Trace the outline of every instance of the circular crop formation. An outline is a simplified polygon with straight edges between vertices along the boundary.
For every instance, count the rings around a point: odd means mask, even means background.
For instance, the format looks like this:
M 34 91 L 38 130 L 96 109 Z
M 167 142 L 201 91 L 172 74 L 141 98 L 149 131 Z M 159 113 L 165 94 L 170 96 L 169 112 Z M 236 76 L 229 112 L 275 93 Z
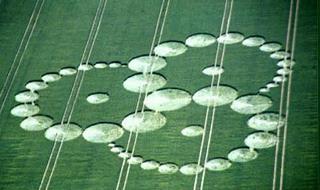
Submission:
M 64 67 L 59 72 L 45 73 L 40 80 L 30 81 L 24 86 L 28 89 L 15 95 L 15 100 L 21 104 L 15 106 L 11 111 L 12 115 L 25 118 L 20 124 L 21 128 L 28 131 L 36 131 L 45 130 L 44 137 L 52 141 L 70 141 L 82 135 L 85 140 L 92 143 L 107 143 L 111 152 L 116 153 L 121 158 L 127 158 L 128 164 L 139 165 L 144 170 L 152 170 L 156 169 L 163 174 L 172 174 L 178 171 L 185 175 L 194 175 L 201 172 L 205 168 L 211 171 L 222 171 L 228 169 L 235 162 L 246 162 L 256 159 L 258 155 L 257 150 L 273 147 L 279 139 L 272 131 L 284 125 L 284 118 L 277 113 L 267 111 L 272 105 L 272 100 L 267 96 L 260 94 L 269 92 L 273 88 L 278 87 L 281 82 L 288 79 L 284 76 L 290 73 L 289 67 L 296 63 L 290 59 L 290 54 L 282 50 L 280 43 L 266 42 L 262 36 L 250 36 L 245 38 L 241 33 L 232 32 L 216 37 L 207 33 L 198 33 L 187 37 L 184 43 L 179 41 L 169 41 L 161 43 L 154 48 L 155 55 L 136 57 L 130 60 L 127 65 L 116 62 L 107 63 L 99 62 L 93 64 L 81 64 L 78 68 Z M 163 163 L 137 155 L 133 155 L 122 146 L 114 142 L 123 136 L 125 131 L 144 133 L 158 130 L 166 125 L 167 119 L 162 112 L 178 110 L 189 105 L 192 101 L 201 106 L 223 106 L 229 104 L 231 109 L 240 114 L 252 115 L 247 122 L 249 127 L 257 130 L 246 137 L 244 141 L 246 147 L 242 147 L 231 150 L 226 158 L 221 157 L 212 159 L 200 167 L 196 162 L 180 165 L 168 161 Z M 137 73 L 124 79 L 122 87 L 133 93 L 150 92 L 146 97 L 143 103 L 149 110 L 142 112 L 131 113 L 124 118 L 120 124 L 109 122 L 98 123 L 90 126 L 83 131 L 77 124 L 71 123 L 67 126 L 53 123 L 53 119 L 49 116 L 39 114 L 40 108 L 35 103 L 40 97 L 38 92 L 47 88 L 52 83 L 68 76 L 74 75 L 79 71 L 90 71 L 96 69 L 116 69 L 126 67 Z M 217 43 L 229 45 L 240 43 L 245 47 L 257 47 L 263 52 L 270 53 L 270 58 L 279 60 L 277 64 L 279 68 L 276 76 L 256 93 L 240 96 L 235 88 L 225 84 L 209 86 L 205 86 L 193 94 L 179 88 L 164 88 L 167 82 L 165 77 L 159 73 L 154 73 L 166 67 L 168 57 L 177 56 L 183 54 L 189 49 L 196 48 L 203 48 Z M 191 138 L 202 135 L 204 131 L 203 126 L 190 125 L 181 130 L 181 135 Z M 110 100 L 109 94 L 104 92 L 97 92 L 88 95 L 87 102 L 91 104 L 101 104 Z M 223 74 L 226 70 L 218 65 L 209 65 L 202 70 L 203 74 L 210 76 Z

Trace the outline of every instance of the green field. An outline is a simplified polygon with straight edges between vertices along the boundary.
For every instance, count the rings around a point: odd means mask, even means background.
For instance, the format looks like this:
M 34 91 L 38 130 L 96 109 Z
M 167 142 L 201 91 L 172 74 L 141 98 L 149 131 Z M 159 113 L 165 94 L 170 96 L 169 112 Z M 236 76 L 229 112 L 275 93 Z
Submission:
M 14 95 L 23 90 L 26 83 L 31 80 L 39 80 L 42 75 L 48 72 L 57 72 L 62 67 L 79 65 L 99 0 L 86 1 L 82 0 L 46 0 L 8 99 L 4 110 L 0 117 L 0 190 L 38 189 L 53 143 L 44 137 L 44 131 L 36 132 L 28 132 L 18 127 L 23 118 L 13 117 L 9 111 L 18 103 L 14 101 Z M 293 190 L 311 190 L 319 188 L 318 65 L 318 48 L 317 1 L 301 1 L 295 57 L 297 63 L 294 68 L 291 105 L 288 132 L 284 185 L 284 189 Z M 91 64 L 99 61 L 128 63 L 129 59 L 148 53 L 162 0 L 117 1 L 109 0 L 107 4 L 99 33 L 90 60 Z M 104 144 L 91 144 L 80 137 L 75 140 L 65 143 L 50 186 L 51 190 L 90 190 L 115 189 L 122 160 Z M 138 95 L 127 91 L 122 87 L 122 82 L 134 72 L 125 67 L 114 69 L 94 69 L 86 74 L 71 121 L 77 123 L 84 129 L 97 122 L 111 122 L 120 123 L 125 116 L 134 111 Z M 141 155 L 146 159 L 155 159 L 162 163 L 170 161 L 179 165 L 197 161 L 201 137 L 188 138 L 181 135 L 180 131 L 186 126 L 192 124 L 204 124 L 206 108 L 193 103 L 177 111 L 164 112 L 168 122 L 163 128 L 154 132 L 139 135 L 136 154 Z M 287 23 L 290 1 L 272 1 L 243 0 L 235 2 L 229 31 L 241 32 L 244 36 L 259 35 L 264 36 L 267 41 L 275 41 L 285 45 Z M 235 87 L 241 95 L 254 93 L 262 86 L 271 81 L 277 70 L 277 61 L 269 58 L 269 54 L 262 52 L 257 48 L 249 48 L 238 44 L 227 46 L 221 83 Z M 197 0 L 192 1 L 172 0 L 163 32 L 162 41 L 176 40 L 183 41 L 191 34 L 203 32 L 218 36 L 223 12 L 224 0 Z M 234 163 L 230 169 L 222 172 L 207 172 L 204 190 L 269 190 L 272 186 L 274 148 L 264 149 L 259 151 L 259 158 L 247 163 Z M 2 0 L 0 6 L 0 87 L 4 82 L 9 70 L 36 2 L 35 0 Z M 168 81 L 166 86 L 184 89 L 193 94 L 199 89 L 210 84 L 210 77 L 201 73 L 203 68 L 213 63 L 217 45 L 217 43 L 207 48 L 190 49 L 183 55 L 167 58 L 168 66 L 159 71 Z M 219 107 L 216 112 L 215 128 L 209 157 L 226 157 L 230 150 L 243 146 L 245 137 L 254 130 L 247 126 L 246 122 L 250 115 L 242 115 L 233 111 L 228 105 Z M 144 171 L 138 166 L 132 166 L 127 186 L 127 190 L 181 190 L 192 189 L 194 176 L 185 176 L 178 172 L 172 175 L 163 175 L 156 171 Z M 60 122 L 75 76 L 69 76 L 49 85 L 50 87 L 40 92 L 40 113 L 52 116 L 55 123 Z M 88 94 L 101 91 L 108 92 L 111 100 L 101 105 L 91 105 L 85 100 Z M 270 111 L 277 111 L 279 106 L 280 87 L 268 94 L 274 100 Z M 127 132 L 117 143 L 125 145 L 129 133 Z

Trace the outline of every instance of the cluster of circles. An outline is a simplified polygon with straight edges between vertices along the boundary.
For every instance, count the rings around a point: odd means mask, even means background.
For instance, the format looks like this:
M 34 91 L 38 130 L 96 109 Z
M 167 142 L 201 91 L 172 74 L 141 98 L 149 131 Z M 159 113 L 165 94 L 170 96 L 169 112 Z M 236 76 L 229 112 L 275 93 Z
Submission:
M 262 36 L 251 36 L 246 38 L 240 33 L 233 32 L 221 35 L 217 38 L 210 34 L 204 33 L 195 34 L 188 37 L 185 42 L 173 41 L 163 42 L 154 48 L 155 55 L 140 56 L 129 61 L 127 67 L 137 73 L 125 79 L 122 86 L 127 90 L 134 93 L 149 92 L 143 103 L 150 110 L 143 112 L 132 113 L 125 117 L 120 125 L 115 123 L 99 123 L 91 126 L 83 131 L 79 126 L 73 123 L 65 127 L 58 124 L 52 126 L 52 118 L 42 115 L 35 115 L 41 110 L 33 103 L 40 97 L 36 91 L 47 88 L 49 83 L 58 80 L 63 76 L 73 75 L 78 71 L 70 67 L 61 69 L 58 73 L 49 73 L 43 76 L 41 81 L 30 81 L 25 87 L 30 91 L 25 91 L 16 95 L 16 101 L 23 103 L 13 108 L 10 112 L 15 116 L 27 118 L 21 122 L 20 126 L 25 129 L 31 131 L 47 129 L 44 136 L 52 141 L 57 136 L 66 141 L 74 139 L 82 134 L 85 140 L 94 143 L 109 143 L 112 152 L 117 153 L 120 158 L 127 158 L 128 164 L 140 164 L 141 168 L 147 170 L 157 169 L 162 174 L 172 174 L 178 171 L 186 175 L 194 175 L 200 172 L 205 168 L 211 171 L 221 171 L 230 168 L 233 162 L 247 162 L 255 159 L 258 155 L 257 149 L 262 149 L 274 146 L 278 140 L 276 135 L 270 132 L 283 125 L 283 117 L 276 113 L 264 112 L 272 106 L 272 102 L 269 97 L 259 94 L 239 96 L 237 90 L 229 85 L 209 86 L 204 87 L 192 95 L 183 89 L 175 88 L 163 88 L 167 82 L 165 77 L 157 72 L 167 65 L 166 57 L 178 56 L 186 52 L 189 48 L 200 48 L 210 46 L 216 42 L 229 45 L 242 42 L 245 47 L 258 47 L 261 51 L 270 53 L 271 59 L 279 59 L 277 73 L 272 82 L 261 88 L 258 92 L 267 92 L 272 88 L 277 87 L 281 81 L 287 80 L 284 76 L 290 72 L 289 67 L 295 63 L 289 59 L 290 54 L 281 50 L 281 45 L 274 42 L 266 42 Z M 192 100 L 197 104 L 203 106 L 222 106 L 231 103 L 231 109 L 241 114 L 253 114 L 247 123 L 249 127 L 258 130 L 247 136 L 244 142 L 247 147 L 238 148 L 231 150 L 226 158 L 219 157 L 211 159 L 203 166 L 198 166 L 196 162 L 179 166 L 171 162 L 161 163 L 155 160 L 147 160 L 141 156 L 133 155 L 123 147 L 114 142 L 123 135 L 124 130 L 134 132 L 145 133 L 162 128 L 166 123 L 166 117 L 160 112 L 177 110 L 190 104 Z M 119 63 L 97 63 L 93 65 L 80 65 L 78 70 L 89 71 L 94 67 L 98 69 L 126 66 Z M 203 131 L 202 126 L 189 126 L 181 131 L 182 135 L 190 137 L 201 135 Z M 93 103 L 104 103 L 110 99 L 107 93 L 89 95 L 87 101 Z M 208 66 L 201 71 L 206 75 L 212 76 L 224 73 L 224 69 L 219 66 Z

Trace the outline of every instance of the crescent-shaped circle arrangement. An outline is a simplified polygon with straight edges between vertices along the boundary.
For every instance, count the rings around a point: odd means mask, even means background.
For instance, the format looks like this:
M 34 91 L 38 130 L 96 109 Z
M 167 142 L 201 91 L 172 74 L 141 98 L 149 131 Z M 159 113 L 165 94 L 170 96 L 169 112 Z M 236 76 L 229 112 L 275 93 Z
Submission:
M 15 95 L 15 99 L 19 104 L 12 108 L 11 114 L 17 117 L 25 118 L 20 124 L 21 128 L 28 131 L 36 131 L 45 130 L 44 136 L 49 140 L 70 141 L 82 135 L 85 140 L 91 143 L 107 143 L 110 151 L 117 154 L 121 158 L 128 158 L 127 162 L 132 165 L 139 165 L 144 170 L 152 170 L 156 169 L 163 174 L 173 174 L 179 171 L 184 175 L 194 175 L 201 172 L 205 168 L 211 171 L 222 171 L 231 167 L 232 163 L 241 162 L 247 162 L 255 159 L 259 156 L 257 150 L 273 147 L 278 140 L 276 135 L 271 132 L 284 125 L 283 117 L 276 113 L 267 111 L 272 105 L 272 100 L 264 94 L 277 87 L 286 79 L 285 75 L 289 73 L 289 67 L 296 63 L 290 59 L 290 54 L 281 50 L 281 44 L 273 42 L 266 42 L 264 37 L 255 35 L 246 37 L 242 33 L 232 32 L 216 37 L 207 33 L 199 33 L 188 36 L 184 42 L 176 41 L 170 41 L 162 42 L 154 48 L 154 55 L 135 57 L 126 64 L 122 64 L 118 62 L 87 64 L 82 64 L 78 68 L 70 67 L 61 68 L 58 72 L 52 72 L 42 75 L 40 80 L 29 81 L 25 86 L 26 90 Z M 159 161 L 135 155 L 125 151 L 125 147 L 115 142 L 127 131 L 146 133 L 158 130 L 166 124 L 167 120 L 163 112 L 177 110 L 189 105 L 192 101 L 201 106 L 224 106 L 229 104 L 231 109 L 240 114 L 252 115 L 246 123 L 251 128 L 257 130 L 247 136 L 244 140 L 245 147 L 232 149 L 226 157 L 213 158 L 202 166 L 196 163 L 178 164 L 168 161 L 161 163 Z M 127 68 L 138 73 L 123 79 L 123 88 L 133 93 L 150 92 L 146 97 L 143 103 L 150 110 L 143 112 L 131 113 L 124 117 L 121 124 L 107 122 L 93 124 L 84 130 L 75 123 L 70 123 L 67 127 L 59 124 L 54 124 L 51 116 L 40 114 L 40 107 L 35 103 L 41 96 L 39 92 L 49 87 L 51 83 L 76 74 L 78 70 L 87 71 L 92 71 L 96 69 L 109 69 Z M 167 81 L 165 77 L 158 72 L 165 67 L 172 56 L 178 56 L 193 48 L 205 48 L 216 43 L 230 45 L 242 42 L 243 47 L 256 47 L 263 52 L 269 53 L 271 59 L 277 59 L 279 68 L 276 72 L 276 76 L 268 83 L 257 91 L 246 95 L 239 95 L 237 90 L 233 87 L 225 84 L 218 86 L 205 86 L 193 94 L 179 88 L 165 88 Z M 100 104 L 110 101 L 109 93 L 97 92 L 89 95 L 86 100 L 91 104 Z M 189 125 L 181 131 L 181 135 L 191 138 L 203 134 L 203 126 Z M 209 65 L 202 70 L 203 74 L 210 76 L 223 74 L 226 70 L 220 66 Z

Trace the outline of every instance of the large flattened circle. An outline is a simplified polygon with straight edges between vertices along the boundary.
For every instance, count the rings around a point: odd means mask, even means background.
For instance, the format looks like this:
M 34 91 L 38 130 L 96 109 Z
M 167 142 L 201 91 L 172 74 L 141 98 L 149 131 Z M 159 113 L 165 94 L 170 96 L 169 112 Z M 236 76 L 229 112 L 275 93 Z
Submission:
M 184 107 L 191 103 L 192 99 L 190 94 L 186 91 L 180 89 L 176 89 L 172 88 L 173 89 L 164 89 L 157 91 L 154 92 L 148 95 L 145 100 L 144 103 L 148 108 L 157 111 L 171 111 L 179 109 Z
M 234 100 L 235 100 L 238 95 L 238 94 L 237 90 L 231 87 L 223 85 L 218 86 L 220 87 L 214 86 L 210 87 L 206 87 L 199 90 L 192 96 L 193 100 L 198 104 L 204 106 L 221 106 L 230 103 Z
M 150 74 L 137 74 L 133 75 L 128 78 L 123 82 L 123 86 L 126 90 L 137 93 L 145 92 L 146 91 L 151 92 L 161 88 L 166 85 L 167 81 L 163 76 L 159 74 L 153 73 L 152 75 Z
M 255 150 L 252 150 L 248 148 L 239 148 L 232 150 L 228 155 L 228 159 L 233 162 L 247 162 L 253 160 L 257 158 L 258 154 Z
M 20 125 L 21 128 L 27 131 L 38 131 L 43 130 L 49 127 L 53 124 L 53 119 L 47 116 L 41 115 L 35 115 L 37 116 L 28 117 L 21 122 Z
M 27 104 L 21 104 L 16 106 L 11 110 L 11 114 L 17 117 L 28 117 L 36 114 L 39 113 L 40 109 L 37 105 Z
M 244 141 L 247 146 L 251 148 L 259 149 L 263 149 L 272 147 L 276 144 L 278 139 L 277 136 L 271 133 L 263 132 L 255 132 L 249 135 L 248 135 Z
M 253 114 L 260 113 L 266 110 L 272 106 L 272 101 L 269 97 L 261 95 L 247 95 L 237 98 L 231 105 L 231 109 L 232 109 L 237 112 L 243 114 Z
M 129 69 L 133 70 L 133 71 L 145 73 L 148 72 L 161 70 L 163 68 L 167 65 L 167 63 L 165 59 L 161 57 L 155 56 L 139 56 L 141 57 L 137 57 L 129 61 L 128 65 Z
M 93 125 L 86 129 L 84 131 L 82 134 L 85 140 L 89 141 L 87 142 L 98 143 L 108 143 L 116 140 L 122 137 L 124 130 L 119 125 L 112 123 L 99 123 L 94 125 Z
M 135 132 L 144 133 L 157 130 L 163 127 L 166 123 L 166 117 L 160 113 L 158 113 L 150 111 L 144 111 L 146 112 L 141 112 L 133 113 L 127 116 L 123 119 L 122 124 L 123 128 L 129 131 Z
M 23 91 L 25 92 L 21 92 L 16 95 L 15 94 L 15 99 L 17 102 L 24 103 L 33 102 L 39 99 L 39 94 L 35 92 L 29 91 Z
M 186 46 L 184 43 L 175 41 L 171 41 L 169 42 L 164 42 L 156 46 L 154 49 L 155 54 L 164 57 L 168 57 L 177 56 L 186 52 L 188 48 Z
M 71 124 L 66 124 L 60 125 L 62 124 L 57 124 L 51 127 L 46 130 L 44 136 L 49 140 L 54 141 L 56 140 L 60 142 L 63 141 L 69 141 L 75 139 L 81 135 L 82 131 L 82 130 L 78 125 L 70 123 Z
M 213 35 L 204 33 L 198 33 L 200 34 L 195 34 L 188 37 L 185 42 L 187 46 L 197 48 L 206 47 L 211 45 L 216 42 L 216 38 Z
M 270 131 L 271 131 L 283 126 L 284 124 L 284 118 L 282 115 L 280 118 L 279 114 L 275 113 L 263 113 L 252 116 L 247 122 L 247 123 L 249 127 L 257 130 Z

